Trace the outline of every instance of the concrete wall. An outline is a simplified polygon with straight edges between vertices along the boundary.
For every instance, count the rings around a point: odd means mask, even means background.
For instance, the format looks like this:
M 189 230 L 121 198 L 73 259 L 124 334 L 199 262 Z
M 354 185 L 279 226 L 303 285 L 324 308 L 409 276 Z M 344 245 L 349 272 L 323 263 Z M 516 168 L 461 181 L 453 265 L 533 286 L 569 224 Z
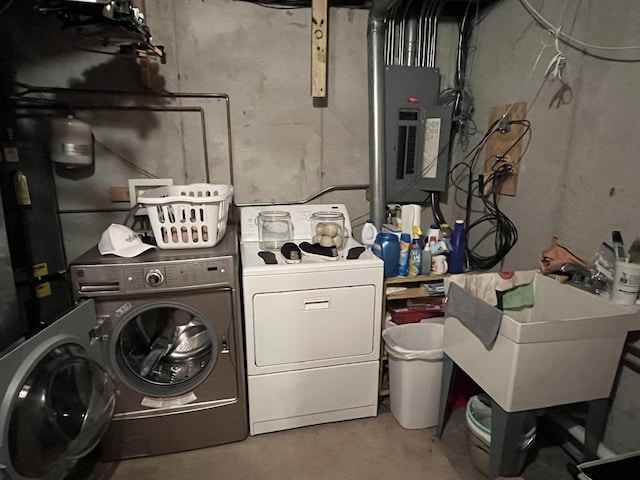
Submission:
M 225 102 L 199 99 L 178 102 L 182 105 L 197 105 L 205 108 L 212 183 L 229 183 L 232 163 L 236 203 L 300 201 L 331 185 L 368 184 L 368 110 L 366 24 L 368 10 L 331 9 L 329 23 L 328 100 L 325 108 L 314 107 L 310 91 L 310 9 L 281 10 L 266 8 L 244 2 L 219 0 L 204 2 L 146 0 L 146 18 L 156 44 L 166 46 L 167 64 L 152 61 L 148 82 L 155 91 L 226 93 L 230 98 L 231 129 L 227 132 Z M 173 178 L 176 184 L 205 181 L 199 119 L 187 114 L 161 113 L 116 113 L 108 112 L 80 112 L 76 115 L 90 121 L 100 142 L 126 159 L 127 163 L 101 148 L 97 148 L 96 175 L 80 181 L 56 178 L 62 210 L 126 207 L 109 201 L 108 186 L 127 186 L 127 178 L 146 177 L 131 164 L 159 178 Z M 23 6 L 10 13 L 21 21 L 10 29 L 15 40 L 18 80 L 29 84 L 79 88 L 141 89 L 142 76 L 135 60 L 74 50 L 77 39 L 69 32 L 60 32 L 60 23 L 53 17 L 38 17 Z M 108 214 L 66 214 L 62 216 L 67 253 L 70 260 L 94 244 L 111 221 L 123 222 L 123 212 Z M 315 202 L 346 202 L 352 218 L 368 219 L 369 206 L 363 190 L 328 194 Z M 126 105 L 176 106 L 172 102 L 126 97 Z M 39 44 L 20 26 L 27 23 L 48 41 Z M 231 153 L 227 134 L 231 133 Z
M 232 144 L 230 159 L 224 101 L 199 99 L 181 103 L 205 108 L 212 182 L 230 182 L 229 164 L 233 162 L 237 203 L 301 200 L 332 184 L 368 183 L 368 138 L 366 10 L 331 9 L 329 24 L 329 62 L 328 105 L 324 108 L 314 108 L 310 92 L 310 9 L 274 10 L 238 1 L 146 0 L 146 17 L 157 44 L 164 45 L 168 53 L 166 66 L 151 62 L 150 83 L 156 90 L 227 93 L 230 99 Z M 635 131 L 635 115 L 640 112 L 640 96 L 636 94 L 640 63 L 600 59 L 559 43 L 568 61 L 562 77 L 572 93 L 565 103 L 556 100 L 561 81 L 544 81 L 544 70 L 556 51 L 550 36 L 534 22 L 518 0 L 501 0 L 477 28 L 470 65 L 470 84 L 476 99 L 475 121 L 481 133 L 469 139 L 472 146 L 487 128 L 489 107 L 523 101 L 528 105 L 527 117 L 532 123 L 532 138 L 521 164 L 517 196 L 501 197 L 500 205 L 518 227 L 519 241 L 502 266 L 503 270 L 536 268 L 538 256 L 555 233 L 578 255 L 589 260 L 603 240 L 610 241 L 611 230 L 620 230 L 629 244 L 640 229 L 640 216 L 636 199 L 638 136 Z M 128 178 L 144 177 L 140 169 L 182 184 L 203 181 L 203 155 L 199 121 L 188 114 L 144 113 L 117 115 L 110 111 L 77 114 L 93 123 L 97 138 L 129 164 L 106 150 L 98 150 L 95 176 L 84 180 L 57 179 L 62 210 L 126 208 L 109 200 L 108 186 L 125 186 Z M 13 38 L 18 80 L 31 84 L 62 87 L 139 89 L 142 84 L 140 68 L 134 59 L 95 54 L 72 48 L 77 40 L 52 17 L 38 17 L 29 10 L 28 2 L 16 2 L 3 19 Z M 541 13 L 565 32 L 588 43 L 610 45 L 640 45 L 639 4 L 633 0 L 620 0 L 613 9 L 608 2 L 545 0 Z M 108 213 L 75 213 L 62 215 L 69 260 L 96 243 L 102 230 L 112 221 L 122 222 L 124 211 Z M 346 203 L 352 218 L 366 219 L 370 208 L 362 191 L 329 195 L 317 201 L 340 201 Z M 443 198 L 443 210 L 450 222 L 463 215 L 452 186 Z M 442 53 L 444 86 L 450 84 L 452 50 Z M 622 60 L 640 58 L 640 50 L 599 52 Z M 126 98 L 127 105 L 168 105 L 164 102 Z M 621 398 L 636 398 L 637 390 L 620 382 Z M 424 211 L 423 225 L 431 221 L 430 211 Z M 454 164 L 465 155 L 457 147 Z
M 513 197 L 501 196 L 500 205 L 518 227 L 519 241 L 504 263 L 504 270 L 536 268 L 538 255 L 547 247 L 554 233 L 579 256 L 590 261 L 602 241 L 611 242 L 611 230 L 620 230 L 629 245 L 640 230 L 640 214 L 636 200 L 638 188 L 637 152 L 638 144 L 634 118 L 640 110 L 640 96 L 636 95 L 640 63 L 608 60 L 588 56 L 563 43 L 558 46 L 567 59 L 561 80 L 545 81 L 544 72 L 556 51 L 552 37 L 534 21 L 518 0 L 502 0 L 478 27 L 470 78 L 476 101 L 475 121 L 483 134 L 487 127 L 489 107 L 523 101 L 528 105 L 527 117 L 532 123 L 532 137 L 521 164 L 517 195 Z M 634 19 L 640 12 L 640 5 L 632 0 L 616 2 L 615 9 L 605 2 L 591 1 L 573 2 L 555 1 L 532 2 L 543 6 L 541 14 L 564 32 L 585 42 L 600 45 L 640 45 L 640 32 Z M 620 59 L 640 59 L 640 49 L 628 51 L 597 51 L 597 53 Z M 570 90 L 563 102 L 556 99 L 563 81 Z

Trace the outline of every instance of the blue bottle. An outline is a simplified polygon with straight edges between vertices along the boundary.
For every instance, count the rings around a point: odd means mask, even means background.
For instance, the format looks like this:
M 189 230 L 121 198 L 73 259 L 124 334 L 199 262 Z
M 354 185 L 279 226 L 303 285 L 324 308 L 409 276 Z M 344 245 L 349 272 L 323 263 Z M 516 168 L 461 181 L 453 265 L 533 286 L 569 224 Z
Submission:
M 400 243 L 398 237 L 394 234 L 386 232 L 381 232 L 376 237 L 372 250 L 374 254 L 383 260 L 384 264 L 384 277 L 387 278 L 398 276 L 399 270 Z
M 405 277 L 409 275 L 409 256 L 411 245 L 411 238 L 410 234 L 406 233 L 402 233 L 400 239 L 399 269 L 398 275 Z
M 452 251 L 449 256 L 449 273 L 462 273 L 465 271 L 466 261 L 466 235 L 464 221 L 462 220 L 456 220 L 451 239 Z

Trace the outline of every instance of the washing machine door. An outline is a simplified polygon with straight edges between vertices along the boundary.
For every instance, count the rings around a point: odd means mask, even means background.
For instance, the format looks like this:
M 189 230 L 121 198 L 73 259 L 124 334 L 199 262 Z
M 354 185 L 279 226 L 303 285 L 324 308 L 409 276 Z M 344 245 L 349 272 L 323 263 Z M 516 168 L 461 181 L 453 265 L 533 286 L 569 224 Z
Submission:
M 13 480 L 40 479 L 56 480 L 64 478 L 77 461 L 97 445 L 112 418 L 115 405 L 115 394 L 113 382 L 103 366 L 101 341 L 96 329 L 95 305 L 88 300 L 32 337 L 26 340 L 0 358 L 0 474 L 0 478 Z

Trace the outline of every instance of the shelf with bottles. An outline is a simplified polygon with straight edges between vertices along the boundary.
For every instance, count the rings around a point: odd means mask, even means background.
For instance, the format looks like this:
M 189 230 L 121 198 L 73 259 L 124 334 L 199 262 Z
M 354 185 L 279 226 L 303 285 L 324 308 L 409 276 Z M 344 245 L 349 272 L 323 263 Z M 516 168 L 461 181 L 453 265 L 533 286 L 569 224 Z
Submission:
M 430 274 L 428 275 L 422 275 L 402 277 L 401 276 L 393 277 L 385 279 L 385 294 L 387 300 L 398 299 L 404 299 L 433 296 L 425 289 L 424 284 L 431 283 L 442 282 L 447 275 L 440 275 Z M 387 287 L 394 287 L 392 286 L 406 288 L 406 290 L 395 292 L 387 293 Z

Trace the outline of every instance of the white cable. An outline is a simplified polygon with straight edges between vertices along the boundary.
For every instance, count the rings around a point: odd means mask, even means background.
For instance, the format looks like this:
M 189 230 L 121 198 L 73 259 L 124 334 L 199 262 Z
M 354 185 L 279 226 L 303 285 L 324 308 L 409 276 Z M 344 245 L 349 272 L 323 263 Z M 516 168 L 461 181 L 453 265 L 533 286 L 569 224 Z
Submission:
M 552 57 L 549 63 L 545 72 L 545 77 L 553 80 L 557 79 L 562 80 L 562 72 L 564 68 L 568 62 L 566 56 L 560 51 L 558 43 L 558 38 L 556 35 L 555 45 L 557 54 Z
M 8 0 L 8 1 L 0 10 L 0 15 L 4 14 L 7 11 L 14 1 L 15 0 Z
M 557 32 L 558 36 L 568 43 L 580 46 L 587 49 L 619 51 L 640 49 L 640 45 L 628 46 L 605 46 L 590 44 L 577 39 L 563 32 L 552 24 L 545 18 L 530 4 L 528 0 L 519 0 L 520 2 L 531 15 L 540 23 L 552 32 Z

